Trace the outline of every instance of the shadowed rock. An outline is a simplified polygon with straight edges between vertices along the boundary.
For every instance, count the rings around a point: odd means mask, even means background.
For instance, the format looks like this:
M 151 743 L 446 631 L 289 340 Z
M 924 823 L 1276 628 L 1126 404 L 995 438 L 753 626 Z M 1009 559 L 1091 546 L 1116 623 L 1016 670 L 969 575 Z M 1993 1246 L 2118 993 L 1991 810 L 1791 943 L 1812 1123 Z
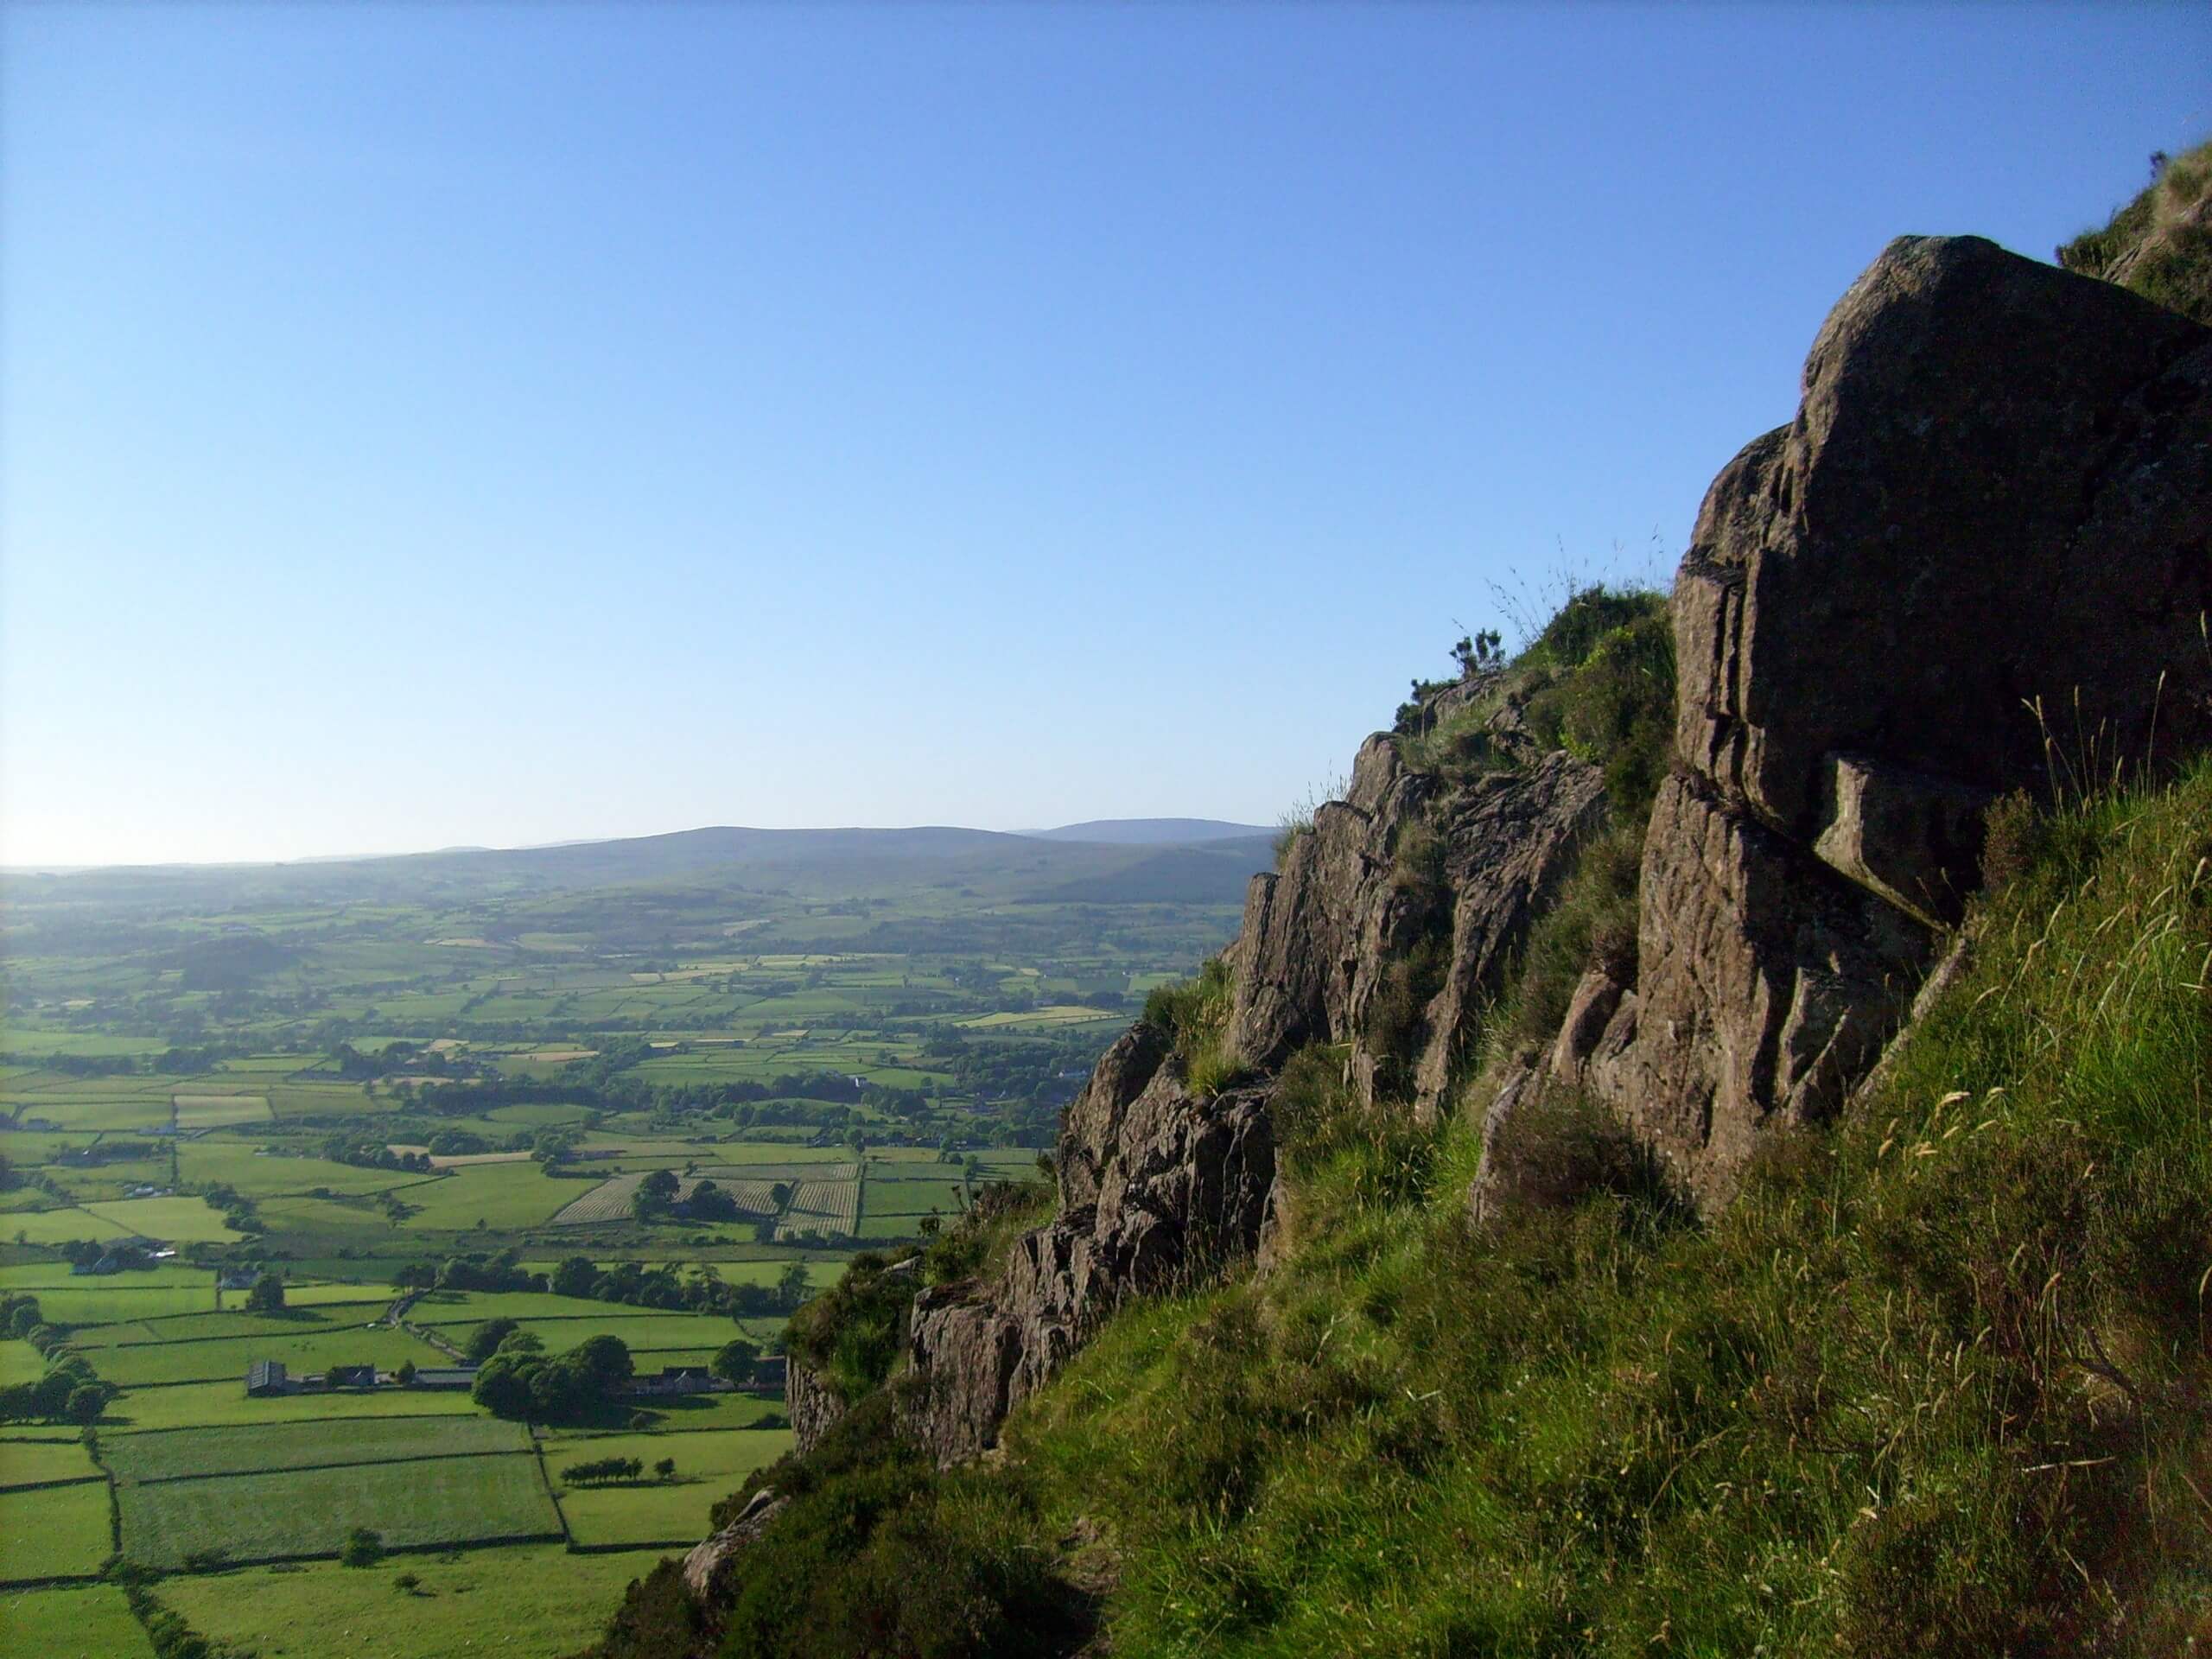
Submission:
M 1980 806 L 1999 791 L 2077 785 L 2122 760 L 2158 762 L 2202 746 L 2212 733 L 2212 664 L 2200 632 L 2212 588 L 2212 332 L 2123 291 L 2020 258 L 1975 238 L 1898 239 L 1845 295 L 1813 345 L 1797 419 L 1745 448 L 1709 491 L 1675 588 L 1680 761 L 1653 811 L 1643 868 L 1638 981 L 1593 1039 L 1587 1007 L 1562 1057 L 1662 1154 L 1701 1201 L 1724 1201 L 1762 1128 L 1834 1111 L 1901 1025 L 1945 925 L 1977 881 Z

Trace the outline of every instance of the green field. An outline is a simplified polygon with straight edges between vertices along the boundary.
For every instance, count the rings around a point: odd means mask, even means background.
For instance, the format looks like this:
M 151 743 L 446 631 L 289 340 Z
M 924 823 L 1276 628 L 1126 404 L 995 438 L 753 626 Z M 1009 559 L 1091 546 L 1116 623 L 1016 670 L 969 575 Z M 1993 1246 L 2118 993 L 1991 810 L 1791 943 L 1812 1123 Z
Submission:
M 16 1487 L 64 1481 L 100 1478 L 100 1471 L 80 1440 L 10 1440 L 0 1442 L 0 1487 Z
M 102 1442 L 105 1459 L 118 1480 L 135 1483 L 186 1478 L 522 1451 L 529 1449 L 528 1433 L 519 1425 L 479 1414 L 411 1418 L 329 1418 L 303 1421 L 105 1435 Z M 9 1453 L 0 1448 L 0 1467 Z
M 98 1574 L 111 1551 L 109 1492 L 105 1484 L 84 1484 L 49 1489 L 0 1492 L 0 1583 Z
M 0 1341 L 0 1388 L 37 1379 L 46 1370 L 46 1360 L 29 1342 L 19 1340 Z
M 739 1430 L 575 1437 L 547 1443 L 544 1459 L 572 1535 L 579 1544 L 589 1545 L 695 1542 L 709 1530 L 709 1513 L 715 1503 L 741 1484 L 745 1477 L 789 1451 L 794 1440 L 789 1430 Z M 563 1478 L 564 1470 L 579 1462 L 613 1457 L 639 1458 L 647 1471 L 639 1484 L 571 1486 Z M 676 1476 L 665 1484 L 652 1477 L 652 1465 L 664 1457 L 676 1459 Z
M 257 1400 L 245 1396 L 243 1370 L 235 1379 L 132 1389 L 112 1404 L 102 1423 L 104 1435 L 111 1427 L 124 1431 L 317 1421 L 335 1416 L 421 1417 L 480 1414 L 465 1394 L 380 1388 L 372 1391 L 287 1395 Z
M 377 1390 L 246 1399 L 246 1364 L 276 1358 L 296 1375 L 342 1363 L 446 1364 L 435 1344 L 378 1327 L 403 1268 L 462 1268 L 510 1250 L 541 1274 L 574 1253 L 771 1288 L 796 1262 L 815 1291 L 836 1281 L 858 1236 L 901 1238 L 970 1198 L 964 1164 L 1026 1174 L 1066 1098 L 1147 978 L 1185 971 L 1234 926 L 1244 870 L 1206 903 L 1046 899 L 1068 881 L 1141 864 L 1149 853 L 1039 843 L 1008 868 L 897 860 L 864 873 L 763 866 L 744 880 L 632 887 L 457 878 L 412 860 L 372 879 L 312 866 L 242 877 L 191 872 L 9 881 L 10 1010 L 0 1046 L 0 1152 L 29 1179 L 0 1194 L 0 1289 L 30 1291 L 118 1395 L 97 1428 L 137 1557 L 173 1567 L 204 1548 L 248 1556 L 328 1551 L 353 1522 L 463 1552 L 408 1556 L 423 1593 L 334 1565 L 202 1571 L 165 1579 L 157 1595 L 207 1635 L 277 1654 L 455 1655 L 574 1653 L 654 1554 L 569 1554 L 560 1545 L 485 1545 L 503 1530 L 556 1537 L 558 1520 L 525 1427 L 493 1420 L 461 1392 Z M 563 1430 L 547 1446 L 556 1469 L 590 1450 L 677 1462 L 675 1481 L 569 1493 L 575 1535 L 588 1546 L 695 1540 L 713 1503 L 788 1442 L 779 1400 L 727 1394 L 637 1401 L 632 1430 L 603 1442 Z M 604 1334 L 629 1344 L 639 1371 L 703 1363 L 735 1335 L 772 1343 L 784 1324 L 525 1293 L 431 1294 L 412 1306 L 410 1325 L 455 1343 L 486 1318 L 514 1317 L 556 1353 Z M 69 1429 L 24 1424 L 0 1429 L 0 1493 L 69 1510 L 76 1523 L 16 1535 L 12 1557 L 90 1573 L 109 1555 L 108 1484 Z M 732 1188 L 748 1219 L 639 1218 L 629 1193 L 653 1169 Z M 60 1252 L 132 1234 L 170 1243 L 195 1265 L 73 1274 Z M 137 1625 L 64 1617 L 106 1587 L 18 1598 L 35 1629 L 112 1630 L 111 1651 L 141 1651 Z M 288 1279 L 282 1313 L 247 1314 L 242 1289 L 217 1294 L 214 1271 L 270 1265 Z M 44 1363 L 27 1345 L 0 1345 L 0 1380 L 30 1380 Z M 526 1154 L 557 1130 L 575 1162 L 556 1178 Z M 838 1236 L 818 1249 L 774 1242 L 776 1226 Z M 390 1165 L 436 1142 L 437 1173 Z M 109 957 L 82 954 L 86 925 L 118 942 Z M 240 950 L 264 965 L 194 977 Z M 183 1030 L 207 1050 L 171 1058 Z
M 281 1573 L 261 1568 L 169 1579 L 159 1586 L 160 1599 L 204 1636 L 251 1649 L 266 1659 L 330 1659 L 334 1653 L 369 1659 L 481 1659 L 489 1651 L 508 1659 L 562 1659 L 595 1636 L 627 1583 L 650 1571 L 664 1552 L 652 1550 L 578 1555 L 556 1544 L 474 1549 L 458 1556 L 410 1555 L 403 1565 L 421 1580 L 416 1594 L 396 1593 L 392 1570 L 359 1571 L 326 1562 Z
M 358 1328 L 320 1331 L 306 1335 L 143 1344 L 98 1351 L 94 1366 L 102 1378 L 132 1390 L 133 1404 L 143 1385 L 202 1382 L 227 1378 L 234 1380 L 242 1389 L 248 1364 L 262 1358 L 283 1362 L 295 1376 L 339 1364 L 372 1364 L 387 1370 L 410 1358 L 418 1367 L 450 1363 L 446 1356 L 410 1334 L 384 1326 Z
M 169 1197 L 100 1203 L 84 1206 L 112 1224 L 118 1231 L 175 1243 L 194 1242 L 235 1242 L 244 1236 L 226 1225 L 219 1212 L 198 1198 Z
M 153 1659 L 154 1651 L 143 1630 L 130 1611 L 122 1591 L 110 1585 L 14 1591 L 0 1595 L 0 1649 L 16 1656 L 39 1656 L 41 1659 Z
M 336 1554 L 353 1527 L 378 1530 L 391 1548 L 561 1535 L 560 1522 L 543 1484 L 534 1455 L 517 1452 L 501 1456 L 454 1458 L 171 1480 L 118 1488 L 125 1556 L 164 1569 L 180 1567 L 189 1553 L 220 1551 L 234 1562 Z

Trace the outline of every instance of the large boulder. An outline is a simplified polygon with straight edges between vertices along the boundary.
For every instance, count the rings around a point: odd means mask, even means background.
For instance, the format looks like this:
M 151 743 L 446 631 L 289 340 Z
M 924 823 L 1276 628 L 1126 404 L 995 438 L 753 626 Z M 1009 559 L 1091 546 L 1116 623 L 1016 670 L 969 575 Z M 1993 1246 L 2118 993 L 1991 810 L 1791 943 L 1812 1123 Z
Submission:
M 1996 794 L 2022 786 L 2045 794 L 2095 779 L 2118 763 L 2159 763 L 2212 737 L 2212 660 L 2201 632 L 2212 597 L 2212 332 L 2117 289 L 2020 258 L 1975 238 L 1898 239 L 1845 295 L 1813 345 L 1798 417 L 1738 454 L 1709 491 L 1675 588 L 1680 773 L 1664 787 L 1651 819 L 1643 868 L 1638 984 L 1622 992 L 1601 1027 L 1589 1007 L 1561 1058 L 1646 1136 L 1701 1200 L 1725 1201 L 1763 1128 L 1834 1112 L 1904 1020 L 1941 935 L 1977 881 L 1981 808 Z

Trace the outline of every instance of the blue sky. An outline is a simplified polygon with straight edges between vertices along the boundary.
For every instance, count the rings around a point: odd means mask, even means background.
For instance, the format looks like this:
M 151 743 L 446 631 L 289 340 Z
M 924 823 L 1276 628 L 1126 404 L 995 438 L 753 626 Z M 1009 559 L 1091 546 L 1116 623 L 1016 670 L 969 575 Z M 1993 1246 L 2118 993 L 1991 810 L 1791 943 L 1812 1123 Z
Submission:
M 13 862 L 254 858 L 650 833 L 708 823 L 1040 825 L 1098 817 L 1187 813 L 1265 822 L 1333 775 L 1461 631 L 1500 620 L 1497 589 L 1541 594 L 1570 570 L 1667 575 L 1711 475 L 1747 440 L 1791 415 L 1801 359 L 1827 308 L 1894 233 L 1974 231 L 2039 257 L 2140 186 L 2148 155 L 2212 133 L 2212 7 L 1031 7 L 393 6 L 9 7 L 0 43 L 0 858 Z

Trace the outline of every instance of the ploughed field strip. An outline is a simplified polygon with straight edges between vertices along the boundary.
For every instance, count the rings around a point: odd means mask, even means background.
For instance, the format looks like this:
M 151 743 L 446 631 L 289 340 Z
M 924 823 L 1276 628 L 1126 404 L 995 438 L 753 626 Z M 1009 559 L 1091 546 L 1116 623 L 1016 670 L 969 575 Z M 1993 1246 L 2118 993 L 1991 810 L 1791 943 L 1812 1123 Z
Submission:
M 858 1183 L 814 1180 L 799 1183 L 779 1231 L 779 1237 L 795 1237 L 810 1234 L 852 1234 L 856 1230 L 859 1195 Z
M 180 1478 L 121 1484 L 116 1491 L 125 1557 L 148 1566 L 172 1570 L 213 1558 L 241 1562 L 337 1554 L 355 1527 L 374 1529 L 391 1548 L 561 1537 L 563 1529 L 532 1454 L 518 1450 L 504 1455 L 461 1456 Z

